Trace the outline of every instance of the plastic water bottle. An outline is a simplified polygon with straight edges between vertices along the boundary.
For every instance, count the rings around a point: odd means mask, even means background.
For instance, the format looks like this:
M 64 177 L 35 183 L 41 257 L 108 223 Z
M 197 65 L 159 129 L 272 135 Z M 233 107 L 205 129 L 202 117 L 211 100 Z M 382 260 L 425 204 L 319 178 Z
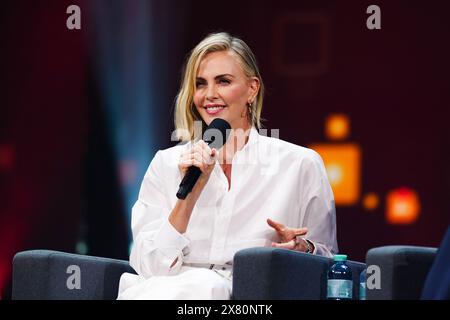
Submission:
M 365 269 L 361 272 L 360 276 L 359 289 L 359 299 L 362 300 L 366 300 L 366 269 Z
M 330 268 L 328 272 L 327 291 L 327 300 L 352 300 L 352 291 L 353 285 L 352 276 L 352 272 L 350 268 L 346 263 L 347 259 L 347 255 L 338 254 L 334 256 L 334 264 Z

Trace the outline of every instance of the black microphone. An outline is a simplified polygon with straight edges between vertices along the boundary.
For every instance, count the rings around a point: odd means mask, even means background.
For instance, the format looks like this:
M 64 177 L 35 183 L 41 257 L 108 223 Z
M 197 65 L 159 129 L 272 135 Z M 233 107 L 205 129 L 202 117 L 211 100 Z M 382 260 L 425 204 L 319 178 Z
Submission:
M 228 138 L 231 127 L 228 122 L 220 118 L 215 118 L 205 130 L 203 137 L 203 140 L 209 145 L 211 149 L 214 148 L 218 151 L 226 142 Z M 180 184 L 179 189 L 176 195 L 178 199 L 185 199 L 189 192 L 191 192 L 195 184 L 199 178 L 202 172 L 199 168 L 195 166 L 191 166 L 187 171 Z

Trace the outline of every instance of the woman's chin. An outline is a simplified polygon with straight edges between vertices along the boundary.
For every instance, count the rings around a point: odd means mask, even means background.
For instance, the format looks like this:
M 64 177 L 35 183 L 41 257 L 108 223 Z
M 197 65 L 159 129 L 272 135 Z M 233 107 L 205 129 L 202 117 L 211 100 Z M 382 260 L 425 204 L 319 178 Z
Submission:
M 215 114 L 213 115 L 207 114 L 204 118 L 205 121 L 207 125 L 211 125 L 209 124 L 215 119 L 220 118 L 224 120 L 229 122 L 227 118 L 224 114 L 220 113 L 219 114 Z

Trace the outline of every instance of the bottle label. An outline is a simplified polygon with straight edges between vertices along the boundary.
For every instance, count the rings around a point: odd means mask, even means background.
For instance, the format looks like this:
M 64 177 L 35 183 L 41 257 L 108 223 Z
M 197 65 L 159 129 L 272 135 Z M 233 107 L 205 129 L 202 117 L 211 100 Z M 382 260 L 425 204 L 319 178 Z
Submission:
M 350 280 L 333 279 L 329 279 L 327 283 L 327 298 L 338 299 L 352 299 L 352 281 Z

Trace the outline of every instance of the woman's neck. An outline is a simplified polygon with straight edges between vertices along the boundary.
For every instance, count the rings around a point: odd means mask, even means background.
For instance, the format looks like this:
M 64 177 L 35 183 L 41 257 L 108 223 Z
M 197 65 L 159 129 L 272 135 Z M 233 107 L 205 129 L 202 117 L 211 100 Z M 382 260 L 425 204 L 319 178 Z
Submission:
M 230 135 L 225 145 L 221 149 L 219 153 L 219 161 L 221 165 L 231 165 L 234 156 L 236 152 L 241 150 L 245 145 L 248 141 L 251 129 L 250 124 L 245 128 L 233 128 L 230 133 Z

